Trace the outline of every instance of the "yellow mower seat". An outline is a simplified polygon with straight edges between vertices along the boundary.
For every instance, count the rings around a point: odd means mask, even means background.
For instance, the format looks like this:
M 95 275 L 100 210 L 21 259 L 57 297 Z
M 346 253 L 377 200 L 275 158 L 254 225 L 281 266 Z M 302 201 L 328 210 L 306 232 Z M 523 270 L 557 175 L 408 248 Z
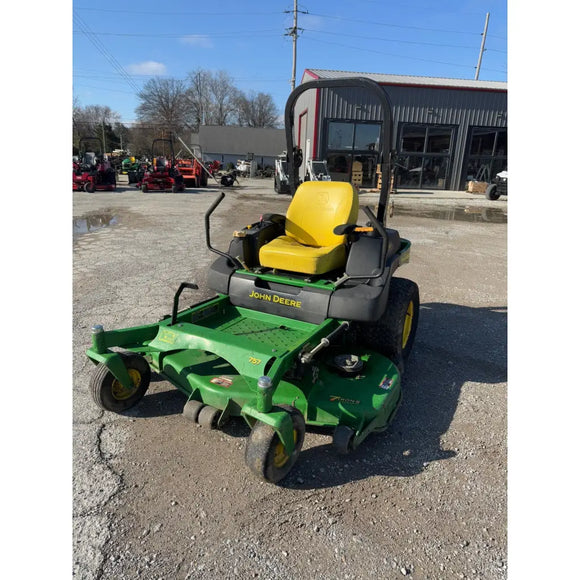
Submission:
M 344 267 L 346 262 L 346 236 L 333 234 L 333 230 L 336 226 L 344 224 L 356 224 L 359 209 L 358 196 L 351 184 L 346 182 L 336 182 L 308 181 L 298 187 L 287 211 L 285 229 L 285 234 L 262 246 L 259 253 L 260 264 L 264 267 L 308 274 L 323 274 L 338 268 Z

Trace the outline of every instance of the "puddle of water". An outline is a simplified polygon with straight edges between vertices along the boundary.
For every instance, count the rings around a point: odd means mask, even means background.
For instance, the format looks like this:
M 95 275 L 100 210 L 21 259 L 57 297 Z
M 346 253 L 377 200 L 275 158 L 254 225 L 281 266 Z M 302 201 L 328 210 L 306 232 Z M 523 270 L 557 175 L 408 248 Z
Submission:
M 73 218 L 73 236 L 76 236 L 93 232 L 98 230 L 118 223 L 118 219 L 116 215 L 104 213 L 106 214 L 88 214 L 79 218 Z
M 401 215 L 453 221 L 500 223 L 507 223 L 507 212 L 504 208 L 482 207 L 459 206 L 443 207 L 445 206 L 424 208 L 418 207 L 400 207 L 395 204 L 394 215 Z

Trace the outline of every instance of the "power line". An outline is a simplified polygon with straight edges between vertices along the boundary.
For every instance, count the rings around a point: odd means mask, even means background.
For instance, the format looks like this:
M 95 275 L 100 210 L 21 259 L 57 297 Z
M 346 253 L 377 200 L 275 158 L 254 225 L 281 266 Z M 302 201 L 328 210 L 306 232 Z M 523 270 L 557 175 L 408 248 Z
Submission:
M 206 38 L 224 38 L 253 37 L 258 35 L 263 36 L 280 36 L 280 31 L 268 29 L 267 30 L 247 31 L 242 31 L 220 32 L 207 34 L 207 33 L 169 33 L 127 33 L 101 32 L 91 32 L 92 35 L 99 36 L 127 37 L 146 38 L 183 38 L 185 39 L 193 37 Z M 79 32 L 73 31 L 74 34 Z
M 472 66 L 442 61 L 435 60 L 390 53 L 382 51 L 365 48 L 328 41 L 313 38 L 304 36 L 310 41 L 333 45 L 354 50 L 358 50 L 388 56 L 405 59 L 427 62 L 465 68 L 473 68 Z M 495 69 L 485 68 L 485 70 L 504 73 L 506 72 Z
M 460 45 L 437 43 L 407 40 L 384 38 L 386 37 L 375 37 L 364 35 L 357 35 L 351 34 L 330 32 L 310 29 L 302 29 L 306 32 L 311 32 L 317 34 L 323 34 L 335 36 L 354 38 L 360 38 L 368 40 L 375 40 L 385 42 L 392 42 L 404 44 L 408 44 L 432 46 L 447 48 L 457 48 L 472 49 L 473 46 Z
M 310 16 L 316 16 L 322 18 L 326 18 L 351 22 L 362 23 L 362 24 L 388 27 L 423 31 L 444 33 L 449 34 L 463 34 L 480 36 L 482 33 L 462 30 L 461 31 L 455 30 L 448 30 L 425 27 L 421 27 L 380 22 L 333 15 L 315 13 L 309 12 Z M 493 36 L 496 38 L 500 38 L 505 40 L 505 37 L 497 36 Z
M 132 78 L 117 60 L 111 55 L 103 44 L 94 34 L 89 27 L 77 13 L 73 8 L 73 16 L 77 25 L 85 35 L 97 49 L 121 75 L 133 90 L 137 92 L 141 91 L 139 87 Z
M 92 8 L 88 7 L 84 8 L 76 7 L 75 10 L 114 13 L 128 13 L 132 15 L 140 14 L 145 15 L 153 15 L 157 17 L 162 16 L 207 16 L 216 17 L 216 12 L 186 11 L 168 11 L 164 10 L 160 11 L 151 11 L 131 9 L 120 9 Z M 257 16 L 280 15 L 281 11 L 276 11 L 268 12 L 264 11 L 252 12 L 245 11 L 239 12 L 234 12 L 228 11 L 228 16 Z

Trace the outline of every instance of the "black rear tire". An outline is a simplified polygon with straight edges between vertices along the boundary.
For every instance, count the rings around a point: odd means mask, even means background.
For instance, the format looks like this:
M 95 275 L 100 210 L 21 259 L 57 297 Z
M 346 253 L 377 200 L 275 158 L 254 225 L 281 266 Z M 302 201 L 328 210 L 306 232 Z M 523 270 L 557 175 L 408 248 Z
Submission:
M 384 313 L 376 322 L 366 323 L 358 323 L 355 328 L 356 339 L 368 347 L 373 349 L 387 357 L 398 366 L 400 372 L 404 372 L 404 367 L 410 355 L 413 346 L 419 318 L 419 289 L 416 283 L 410 280 L 402 278 L 391 278 L 387 306 Z

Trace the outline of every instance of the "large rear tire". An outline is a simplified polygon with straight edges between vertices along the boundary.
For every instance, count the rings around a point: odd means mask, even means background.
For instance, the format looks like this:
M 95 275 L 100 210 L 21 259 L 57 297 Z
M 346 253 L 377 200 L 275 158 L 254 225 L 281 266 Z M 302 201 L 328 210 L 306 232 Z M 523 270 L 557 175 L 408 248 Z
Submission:
M 356 328 L 357 339 L 367 346 L 376 350 L 394 362 L 402 373 L 412 350 L 417 328 L 419 316 L 419 289 L 416 283 L 410 280 L 402 278 L 391 278 L 387 306 L 383 314 L 378 321 L 370 323 L 359 323 Z

